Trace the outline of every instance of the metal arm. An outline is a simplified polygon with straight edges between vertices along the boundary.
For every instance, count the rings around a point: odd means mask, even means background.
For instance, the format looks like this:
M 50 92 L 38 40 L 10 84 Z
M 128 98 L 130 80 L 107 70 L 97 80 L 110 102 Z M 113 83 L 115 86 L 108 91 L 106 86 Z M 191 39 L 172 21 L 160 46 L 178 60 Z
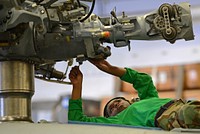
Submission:
M 86 20 L 83 19 L 89 11 L 89 7 L 86 5 L 77 1 L 71 0 L 61 3 L 55 3 L 56 0 L 50 3 L 42 1 L 20 0 L 11 1 L 4 0 L 0 0 L 0 60 L 2 61 L 21 60 L 35 65 L 36 72 L 42 75 L 48 79 L 54 78 L 59 79 L 64 79 L 59 75 L 48 75 L 53 69 L 53 65 L 59 61 L 67 61 L 70 59 L 76 58 L 77 62 L 81 63 L 89 58 L 105 58 L 111 55 L 109 46 L 104 46 L 103 42 L 113 43 L 115 47 L 119 47 L 130 46 L 130 40 L 160 40 L 164 39 L 172 43 L 179 39 L 192 40 L 194 39 L 192 27 L 192 22 L 189 3 L 182 3 L 178 5 L 163 4 L 156 10 L 142 16 L 133 16 L 127 17 L 127 15 L 103 18 L 94 14 L 90 15 Z

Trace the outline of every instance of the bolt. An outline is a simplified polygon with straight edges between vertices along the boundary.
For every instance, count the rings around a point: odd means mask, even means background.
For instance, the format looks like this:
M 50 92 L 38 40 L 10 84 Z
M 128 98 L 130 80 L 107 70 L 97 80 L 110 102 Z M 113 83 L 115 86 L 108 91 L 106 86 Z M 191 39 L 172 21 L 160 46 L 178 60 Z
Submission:
M 9 15 L 13 13 L 12 12 L 10 9 L 8 12 Z
M 168 35 L 172 33 L 172 30 L 171 29 L 167 29 L 166 31 L 166 35 L 167 33 Z
M 6 23 L 7 21 L 6 17 L 4 20 L 3 18 L 3 23 Z
M 46 12 L 44 10 L 40 10 L 40 13 L 43 14 Z
M 50 17 L 53 18 L 54 18 L 54 14 L 51 14 Z
M 44 30 L 43 25 L 42 24 L 38 24 L 36 27 L 37 31 L 39 32 L 43 32 Z
M 95 21 L 97 18 L 97 16 L 96 15 L 92 15 L 91 18 L 91 20 Z
M 34 3 L 30 6 L 33 8 L 37 7 L 37 5 L 38 4 Z
M 60 33 L 59 35 L 58 33 L 55 37 L 56 40 L 59 40 L 61 37 Z
M 9 20 L 11 17 L 10 15 L 7 15 L 6 18 L 7 19 Z
M 17 38 L 16 34 L 10 34 L 10 38 L 13 40 L 15 40 Z

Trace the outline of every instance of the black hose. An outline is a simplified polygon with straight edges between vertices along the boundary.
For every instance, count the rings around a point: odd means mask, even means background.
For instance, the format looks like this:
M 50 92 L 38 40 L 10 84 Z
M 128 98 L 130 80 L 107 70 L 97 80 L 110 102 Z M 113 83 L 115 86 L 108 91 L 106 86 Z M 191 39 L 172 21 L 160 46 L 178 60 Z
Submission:
M 80 22 L 84 22 L 92 13 L 94 9 L 95 4 L 95 0 L 93 0 L 91 8 L 89 12 L 84 18 L 80 20 Z
M 81 7 L 80 1 L 78 0 L 77 0 L 78 6 Z
M 49 8 L 52 4 L 58 1 L 59 0 L 51 0 L 44 5 L 45 8 Z
M 35 0 L 32 2 L 34 2 L 38 5 L 45 0 Z

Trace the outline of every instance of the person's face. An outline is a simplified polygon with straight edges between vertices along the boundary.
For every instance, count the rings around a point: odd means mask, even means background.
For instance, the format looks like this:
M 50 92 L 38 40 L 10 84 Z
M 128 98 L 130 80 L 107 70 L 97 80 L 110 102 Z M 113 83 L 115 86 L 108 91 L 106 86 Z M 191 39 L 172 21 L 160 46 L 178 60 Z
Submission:
M 107 107 L 107 111 L 109 116 L 114 116 L 119 113 L 125 109 L 129 106 L 130 106 L 130 104 L 128 100 L 121 99 L 119 98 L 120 99 L 115 99 L 110 102 Z

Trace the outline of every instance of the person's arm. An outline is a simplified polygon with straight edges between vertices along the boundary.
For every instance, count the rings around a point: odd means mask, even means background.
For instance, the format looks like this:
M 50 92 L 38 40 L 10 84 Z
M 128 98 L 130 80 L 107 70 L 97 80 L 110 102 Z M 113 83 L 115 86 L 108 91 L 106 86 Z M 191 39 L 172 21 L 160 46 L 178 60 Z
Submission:
M 114 66 L 108 63 L 106 60 L 102 59 L 90 59 L 92 60 L 88 60 L 99 69 L 105 72 L 118 77 L 122 77 L 126 72 L 126 69 L 125 68 L 121 68 L 116 66 Z
M 120 79 L 129 83 L 133 84 L 133 87 L 138 91 L 138 95 L 141 100 L 144 99 L 155 97 L 158 97 L 158 93 L 155 86 L 154 85 L 153 81 L 151 76 L 145 73 L 138 72 L 130 68 L 126 68 L 126 72 L 125 75 L 123 75 Z
M 91 59 L 93 60 L 88 60 L 99 69 L 105 72 L 113 75 L 116 76 L 120 77 L 120 79 L 126 82 L 133 84 L 133 87 L 138 91 L 138 95 L 140 99 L 145 99 L 153 97 L 158 97 L 158 94 L 156 89 L 153 83 L 152 79 L 150 75 L 144 73 L 140 73 L 132 69 L 128 68 L 122 68 L 114 66 L 110 64 L 106 61 L 102 59 Z
M 81 99 L 82 93 L 82 86 L 83 76 L 80 70 L 79 71 L 79 66 L 74 66 L 76 67 L 73 67 L 69 74 L 69 78 L 73 86 L 71 99 L 74 100 Z

